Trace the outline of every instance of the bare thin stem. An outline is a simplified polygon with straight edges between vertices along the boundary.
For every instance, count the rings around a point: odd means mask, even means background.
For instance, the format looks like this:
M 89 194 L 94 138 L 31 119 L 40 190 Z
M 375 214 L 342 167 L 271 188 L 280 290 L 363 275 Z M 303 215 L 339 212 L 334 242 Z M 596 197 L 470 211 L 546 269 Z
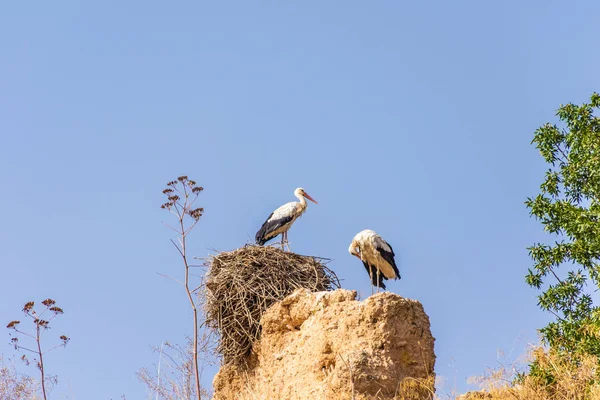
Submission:
M 559 144 L 557 147 L 557 148 L 564 158 L 565 159 L 561 159 L 561 161 L 564 165 L 569 159 L 567 155 L 560 146 Z
M 32 350 L 28 348 L 18 345 L 17 344 L 16 349 L 21 350 L 29 351 L 30 352 L 36 354 L 38 354 L 38 351 L 36 350 Z
M 159 358 L 157 370 L 157 385 L 156 396 L 156 400 L 158 400 L 159 396 L 159 393 L 158 388 L 160 388 L 160 371 L 162 358 L 164 343 L 162 343 L 161 346 L 159 354 Z
M 182 285 L 184 285 L 184 282 L 181 281 L 168 275 L 160 273 L 156 273 L 159 275 L 163 277 L 169 278 L 170 279 Z
M 163 225 L 168 228 L 178 233 L 177 229 L 174 228 L 167 224 L 163 222 Z
M 62 343 L 54 346 L 44 351 L 42 347 L 41 340 L 42 333 L 50 328 L 50 323 L 59 315 L 63 314 L 63 310 L 59 307 L 54 305 L 57 303 L 51 299 L 47 299 L 41 302 L 46 307 L 41 312 L 37 312 L 34 308 L 34 302 L 31 301 L 26 303 L 22 310 L 29 319 L 30 317 L 35 326 L 35 331 L 28 333 L 14 327 L 20 321 L 14 321 L 6 327 L 13 329 L 16 334 L 29 338 L 35 342 L 35 346 L 27 347 L 18 344 L 18 338 L 13 338 L 12 341 L 16 350 L 32 353 L 36 356 L 36 366 L 39 368 L 41 376 L 41 386 L 44 400 L 47 400 L 47 392 L 46 385 L 48 380 L 52 384 L 56 378 L 55 376 L 47 376 L 46 367 L 44 363 L 44 356 L 49 352 L 60 346 L 65 346 L 70 339 L 64 335 L 59 337 Z M 21 359 L 29 365 L 29 362 L 26 355 L 22 355 Z M 42 319 L 45 314 L 53 313 L 46 319 Z
M 171 229 L 175 230 L 178 235 L 177 242 L 171 238 L 171 241 L 181 257 L 184 265 L 185 273 L 184 282 L 162 274 L 158 274 L 174 280 L 184 286 L 192 310 L 194 327 L 193 342 L 193 365 L 196 388 L 196 396 L 198 400 L 201 400 L 200 373 L 198 363 L 198 344 L 199 338 L 198 315 L 198 311 L 192 295 L 195 291 L 190 289 L 190 264 L 188 263 L 186 241 L 187 236 L 196 225 L 198 223 L 200 214 L 194 213 L 191 207 L 197 199 L 202 188 L 194 187 L 196 184 L 185 176 L 180 176 L 177 180 L 168 183 L 169 188 L 162 192 L 168 195 L 169 202 L 162 206 L 166 208 L 177 217 L 179 225 L 176 228 L 166 225 Z M 190 216 L 194 221 L 186 229 L 186 216 Z
M 18 329 L 15 329 L 15 331 L 22 335 L 27 336 L 35 340 L 35 336 L 32 335 L 22 331 Z
M 44 371 L 43 354 L 41 347 L 40 332 L 40 327 L 38 324 L 36 327 L 36 340 L 38 349 L 39 361 L 39 367 L 41 374 L 41 383 L 43 395 L 44 400 L 47 400 Z
M 171 242 L 175 247 L 181 256 L 185 259 L 186 257 L 183 252 L 181 248 L 171 239 Z
M 57 348 L 62 347 L 64 347 L 64 344 L 58 344 L 44 351 L 43 354 L 46 354 L 52 351 Z
M 185 214 L 181 214 L 180 218 L 181 236 L 180 240 L 181 244 L 181 249 L 178 249 L 183 259 L 185 270 L 185 287 L 189 302 L 193 312 L 194 333 L 193 346 L 193 352 L 194 370 L 196 385 L 196 393 L 199 400 L 201 399 L 198 360 L 198 322 L 197 309 L 192 296 L 189 284 L 189 268 L 186 251 L 186 231 L 183 218 Z M 187 193 L 186 195 L 186 202 L 187 200 Z

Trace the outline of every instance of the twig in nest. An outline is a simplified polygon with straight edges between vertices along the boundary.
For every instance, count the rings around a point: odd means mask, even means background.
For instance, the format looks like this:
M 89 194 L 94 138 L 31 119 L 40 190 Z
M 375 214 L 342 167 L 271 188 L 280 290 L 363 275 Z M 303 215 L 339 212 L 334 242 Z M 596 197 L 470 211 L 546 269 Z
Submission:
M 332 290 L 340 287 L 339 281 L 334 272 L 327 268 L 320 258 L 300 255 L 283 251 L 277 248 L 248 245 L 235 251 L 221 253 L 206 261 L 208 268 L 206 302 L 207 325 L 219 333 L 220 338 L 217 350 L 224 358 L 225 362 L 243 365 L 252 348 L 253 343 L 260 338 L 260 319 L 265 310 L 273 304 L 289 295 L 297 289 L 307 289 L 314 292 Z

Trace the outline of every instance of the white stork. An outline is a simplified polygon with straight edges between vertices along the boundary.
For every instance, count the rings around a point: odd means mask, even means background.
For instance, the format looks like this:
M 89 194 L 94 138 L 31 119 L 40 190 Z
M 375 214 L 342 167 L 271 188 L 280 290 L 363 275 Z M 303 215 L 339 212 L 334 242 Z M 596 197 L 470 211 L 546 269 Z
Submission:
M 354 237 L 348 249 L 351 255 L 354 255 L 362 261 L 371 279 L 372 288 L 377 285 L 378 288 L 386 289 L 383 279 L 401 279 L 400 274 L 394 259 L 395 254 L 391 246 L 376 233 L 372 230 L 367 229 L 360 232 Z
M 281 234 L 282 238 L 281 244 L 283 250 L 284 248 L 284 243 L 288 245 L 288 250 L 290 250 L 287 233 L 294 221 L 304 213 L 307 207 L 307 203 L 305 198 L 317 204 L 319 204 L 312 197 L 305 192 L 303 188 L 298 188 L 294 191 L 294 195 L 299 199 L 299 202 L 289 202 L 278 208 L 269 216 L 255 236 L 256 243 L 262 246 L 268 241 Z

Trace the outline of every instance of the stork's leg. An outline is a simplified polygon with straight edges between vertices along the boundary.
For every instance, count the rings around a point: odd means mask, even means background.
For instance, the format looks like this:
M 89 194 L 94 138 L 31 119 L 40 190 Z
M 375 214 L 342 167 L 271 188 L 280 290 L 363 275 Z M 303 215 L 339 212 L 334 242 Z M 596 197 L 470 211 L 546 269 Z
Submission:
M 287 243 L 288 251 L 289 251 L 288 233 L 286 230 L 284 233 L 283 231 L 281 235 L 282 239 L 281 241 L 282 249 L 283 250 L 285 251 L 285 246 Z
M 371 295 L 375 294 L 374 293 L 373 279 L 373 271 L 372 266 L 369 266 L 369 271 L 371 286 Z
M 379 267 L 377 264 L 377 269 L 375 273 L 376 275 L 376 283 L 377 281 L 376 293 L 379 293 L 379 288 L 380 290 L 379 283 Z

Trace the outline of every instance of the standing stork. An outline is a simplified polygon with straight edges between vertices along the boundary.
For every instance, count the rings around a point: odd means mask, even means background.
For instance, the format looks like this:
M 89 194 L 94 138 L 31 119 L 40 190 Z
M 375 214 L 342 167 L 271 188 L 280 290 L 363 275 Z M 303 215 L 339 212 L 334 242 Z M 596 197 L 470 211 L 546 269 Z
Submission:
M 284 250 L 284 243 L 288 245 L 288 250 L 291 251 L 288 240 L 287 233 L 294 221 L 304 213 L 307 207 L 307 203 L 305 198 L 317 204 L 319 204 L 312 197 L 305 192 L 303 188 L 298 188 L 294 191 L 294 195 L 299 199 L 299 202 L 290 202 L 285 204 L 278 208 L 269 216 L 255 236 L 256 243 L 262 246 L 268 241 L 281 234 L 282 238 L 281 245 Z
M 373 286 L 378 286 L 377 293 L 380 287 L 385 290 L 386 287 L 383 280 L 392 279 L 401 279 L 400 274 L 394 259 L 395 254 L 391 246 L 376 233 L 372 230 L 367 229 L 360 232 L 354 237 L 348 249 L 351 255 L 355 256 L 361 260 L 370 276 L 372 293 L 373 295 Z

